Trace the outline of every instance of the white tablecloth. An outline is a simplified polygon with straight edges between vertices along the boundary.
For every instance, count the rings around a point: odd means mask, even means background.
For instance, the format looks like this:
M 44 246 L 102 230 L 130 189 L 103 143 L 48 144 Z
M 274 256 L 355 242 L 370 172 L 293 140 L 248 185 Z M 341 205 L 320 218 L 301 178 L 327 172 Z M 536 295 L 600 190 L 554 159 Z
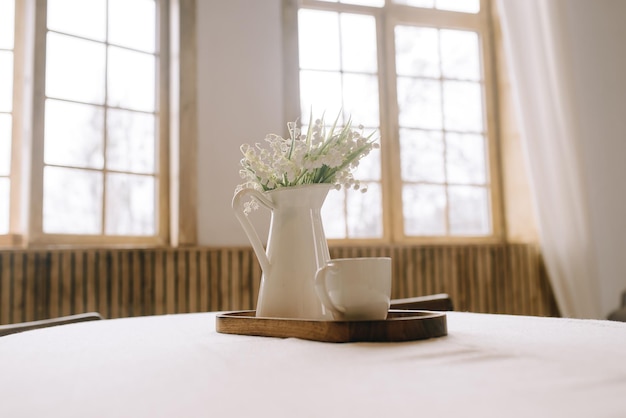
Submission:
M 357 343 L 341 344 L 220 334 L 215 332 L 215 315 L 210 313 L 147 317 L 99 321 L 32 331 L 0 338 L 0 418 L 27 417 L 383 417 L 400 416 L 427 417 L 626 417 L 626 323 L 463 313 L 452 312 L 448 314 L 448 337 L 405 343 Z

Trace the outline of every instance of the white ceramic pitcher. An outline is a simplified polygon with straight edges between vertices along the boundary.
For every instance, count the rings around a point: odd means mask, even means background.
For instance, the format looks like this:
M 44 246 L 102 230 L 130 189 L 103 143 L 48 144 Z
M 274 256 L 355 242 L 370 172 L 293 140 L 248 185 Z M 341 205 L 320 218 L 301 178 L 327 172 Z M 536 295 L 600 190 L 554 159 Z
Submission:
M 249 239 L 263 271 L 255 315 L 262 317 L 271 317 L 332 320 L 332 315 L 319 300 L 315 288 L 315 275 L 318 269 L 326 264 L 330 257 L 321 219 L 320 211 L 328 192 L 332 186 L 328 184 L 314 184 L 282 188 L 262 193 L 252 189 L 243 189 L 234 196 L 232 204 L 235 214 Z M 250 197 L 271 210 L 271 218 L 267 249 L 265 249 L 254 227 L 244 212 L 244 204 Z

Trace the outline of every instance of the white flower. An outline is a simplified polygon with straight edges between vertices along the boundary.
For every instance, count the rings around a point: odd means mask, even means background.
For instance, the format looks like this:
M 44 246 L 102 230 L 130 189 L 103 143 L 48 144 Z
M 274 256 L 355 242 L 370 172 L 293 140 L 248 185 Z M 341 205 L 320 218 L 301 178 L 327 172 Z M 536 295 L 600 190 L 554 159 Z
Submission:
M 289 139 L 273 134 L 266 135 L 264 144 L 257 143 L 252 146 L 245 144 L 240 147 L 242 154 L 240 176 L 245 182 L 237 187 L 236 192 L 244 188 L 251 188 L 261 191 L 267 191 L 283 187 L 291 187 L 304 184 L 321 183 L 333 184 L 338 190 L 342 186 L 365 192 L 367 188 L 354 179 L 352 172 L 358 165 L 360 159 L 369 154 L 371 150 L 380 146 L 372 138 L 373 134 L 363 136 L 363 126 L 359 125 L 358 130 L 352 130 L 350 119 L 344 127 L 337 127 L 339 115 L 331 127 L 326 127 L 323 117 L 312 122 L 312 117 L 306 132 L 302 132 L 295 122 L 288 123 Z M 244 206 L 245 214 L 259 206 L 252 201 Z

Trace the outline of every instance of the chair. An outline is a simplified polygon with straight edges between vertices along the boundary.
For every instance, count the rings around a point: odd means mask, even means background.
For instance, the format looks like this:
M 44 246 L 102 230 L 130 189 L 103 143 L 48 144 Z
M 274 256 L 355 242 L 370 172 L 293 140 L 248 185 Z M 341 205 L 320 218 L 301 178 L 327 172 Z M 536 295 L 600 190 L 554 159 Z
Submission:
M 621 307 L 618 309 L 610 313 L 607 319 L 610 320 L 615 321 L 626 322 L 626 292 L 625 290 L 622 294 L 622 296 Z
M 453 311 L 453 304 L 451 299 L 448 294 L 441 293 L 439 294 L 399 299 L 392 299 L 390 307 L 392 309 L 417 310 L 446 311 Z
M 88 312 L 90 313 L 85 313 L 47 319 L 35 321 L 18 323 L 5 325 L 0 325 L 0 337 L 12 334 L 30 330 L 74 323 L 90 321 L 103 319 L 99 313 L 95 312 Z

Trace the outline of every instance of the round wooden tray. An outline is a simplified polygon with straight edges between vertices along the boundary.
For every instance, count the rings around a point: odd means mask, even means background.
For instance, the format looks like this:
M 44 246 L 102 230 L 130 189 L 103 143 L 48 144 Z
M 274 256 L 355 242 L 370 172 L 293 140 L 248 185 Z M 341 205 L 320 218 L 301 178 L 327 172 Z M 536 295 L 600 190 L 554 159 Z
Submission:
M 255 311 L 240 311 L 218 314 L 216 318 L 216 330 L 220 333 L 287 338 L 291 337 L 324 342 L 397 342 L 418 340 L 439 337 L 447 335 L 447 325 L 445 313 L 439 312 L 408 310 L 390 310 L 386 320 L 368 321 L 329 321 L 279 318 L 255 317 Z

